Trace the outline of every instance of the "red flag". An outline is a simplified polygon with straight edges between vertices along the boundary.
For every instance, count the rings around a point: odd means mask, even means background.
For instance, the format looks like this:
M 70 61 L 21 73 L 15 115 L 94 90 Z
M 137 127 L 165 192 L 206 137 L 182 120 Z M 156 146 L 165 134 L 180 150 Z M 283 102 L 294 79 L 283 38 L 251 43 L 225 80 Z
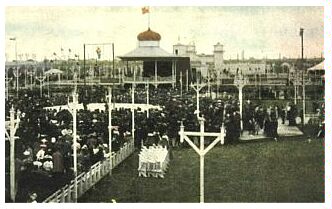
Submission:
M 143 7 L 142 10 L 142 14 L 150 13 L 149 12 L 149 7 Z

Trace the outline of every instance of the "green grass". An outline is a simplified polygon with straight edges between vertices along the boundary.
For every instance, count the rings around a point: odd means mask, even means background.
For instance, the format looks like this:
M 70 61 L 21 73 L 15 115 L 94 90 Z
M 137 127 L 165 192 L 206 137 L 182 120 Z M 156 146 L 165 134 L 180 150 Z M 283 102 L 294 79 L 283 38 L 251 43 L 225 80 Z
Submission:
M 303 140 L 289 140 L 276 142 L 261 142 L 215 147 L 205 156 L 205 202 L 324 202 L 324 145 L 322 141 L 315 140 L 310 143 Z M 111 177 L 106 177 L 80 199 L 80 202 L 111 202 L 112 198 L 119 202 L 199 202 L 199 156 L 191 149 L 173 150 L 173 159 L 164 179 L 138 177 L 137 169 L 138 163 L 137 151 L 117 168 L 115 168 Z

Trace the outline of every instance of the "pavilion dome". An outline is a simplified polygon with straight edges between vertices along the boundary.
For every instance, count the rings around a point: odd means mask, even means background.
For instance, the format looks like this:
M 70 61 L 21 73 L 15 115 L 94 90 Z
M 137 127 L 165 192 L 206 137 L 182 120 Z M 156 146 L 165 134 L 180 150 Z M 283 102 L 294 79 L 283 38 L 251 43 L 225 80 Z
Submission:
M 138 33 L 137 39 L 140 41 L 160 41 L 161 39 L 161 37 L 159 33 L 152 31 L 149 27 L 148 30 L 140 33 L 139 35 Z

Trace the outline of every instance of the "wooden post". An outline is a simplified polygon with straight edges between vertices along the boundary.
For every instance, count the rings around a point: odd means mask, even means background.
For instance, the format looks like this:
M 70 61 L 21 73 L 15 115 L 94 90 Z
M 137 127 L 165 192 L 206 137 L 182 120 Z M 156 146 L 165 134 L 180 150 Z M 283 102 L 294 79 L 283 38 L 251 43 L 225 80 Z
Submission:
M 109 124 L 108 128 L 109 132 L 109 153 L 110 165 L 110 169 L 109 174 L 112 175 L 112 90 L 110 86 L 108 90 L 109 91 L 108 94 L 109 92 L 108 99 L 108 105 L 109 115 L 108 120 L 109 118 Z
M 157 84 L 158 86 L 157 81 L 158 81 L 157 76 L 157 69 L 158 69 L 157 65 L 157 61 L 155 61 L 155 85 L 157 89 Z
M 77 110 L 78 100 L 78 96 L 75 91 L 73 94 L 73 154 L 74 160 L 73 158 L 74 166 L 74 174 L 75 178 L 74 183 L 74 202 L 77 202 L 78 195 L 77 192 L 77 130 L 76 126 L 77 122 Z
M 15 173 L 16 169 L 15 149 L 15 141 L 16 137 L 15 136 L 17 129 L 19 125 L 20 119 L 20 114 L 21 114 L 19 110 L 18 109 L 17 114 L 16 123 L 15 120 L 15 111 L 13 107 L 13 105 L 10 110 L 10 132 L 8 135 L 7 129 L 5 133 L 7 137 L 10 141 L 10 195 L 13 202 L 15 202 L 16 194 L 16 180 Z
M 182 69 L 180 72 L 180 94 L 182 98 L 183 90 L 183 86 L 182 82 L 183 84 L 182 79 Z
M 147 118 L 149 118 L 149 81 L 147 81 L 146 88 L 146 96 L 147 98 L 146 97 L 147 111 Z
M 199 119 L 200 127 L 200 161 L 200 202 L 203 203 L 204 203 L 204 152 L 204 119 L 202 118 L 197 118 Z
M 134 140 L 135 132 L 134 134 L 135 130 L 135 111 L 134 107 L 135 99 L 135 85 L 133 82 L 132 87 L 132 93 L 131 91 L 132 95 L 132 140 L 134 144 L 134 142 L 135 138 Z
M 182 144 L 185 140 L 196 152 L 200 157 L 200 203 L 204 203 L 204 156 L 220 141 L 222 145 L 224 142 L 224 137 L 225 135 L 223 125 L 220 130 L 221 130 L 220 133 L 205 133 L 204 130 L 204 118 L 197 115 L 200 125 L 200 132 L 185 132 L 183 122 L 181 122 L 180 130 L 179 133 L 180 137 L 180 141 Z M 217 137 L 205 150 L 204 146 L 204 137 L 206 136 L 213 136 Z M 199 148 L 190 140 L 188 136 L 200 136 L 200 148 Z

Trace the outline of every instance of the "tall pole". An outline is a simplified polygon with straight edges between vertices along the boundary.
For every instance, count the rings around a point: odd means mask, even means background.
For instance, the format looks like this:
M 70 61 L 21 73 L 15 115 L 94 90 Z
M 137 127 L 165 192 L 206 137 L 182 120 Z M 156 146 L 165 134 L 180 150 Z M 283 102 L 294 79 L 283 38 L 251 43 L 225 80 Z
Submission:
M 73 96 L 73 114 L 72 112 L 73 118 L 73 158 L 75 182 L 74 187 L 74 202 L 77 202 L 78 197 L 77 184 L 77 130 L 76 126 L 77 122 L 77 114 L 78 96 L 76 92 L 77 91 L 74 91 Z
M 135 113 L 134 115 L 135 111 L 134 107 L 135 99 L 135 85 L 133 82 L 132 87 L 132 93 L 131 91 L 132 95 L 132 132 L 133 142 L 134 144 L 135 130 Z
M 112 43 L 112 53 L 113 63 L 112 76 L 113 77 L 114 77 L 115 67 L 115 62 L 114 64 L 115 61 L 114 56 L 115 58 L 114 51 L 114 43 Z
M 83 64 L 83 69 L 84 73 L 83 71 L 84 75 L 84 90 L 86 87 L 86 55 L 85 50 L 86 46 L 84 43 L 83 48 L 84 48 L 83 59 L 84 57 Z
M 182 98 L 183 90 L 183 84 L 182 79 L 183 81 L 182 74 L 182 70 L 180 70 L 180 94 Z
M 16 78 L 17 87 L 16 92 L 18 98 L 19 84 L 19 76 L 18 67 L 17 52 L 17 41 L 15 37 L 15 55 L 16 69 L 17 76 L 16 77 Z
M 200 156 L 200 203 L 204 203 L 204 156 L 202 153 Z M 200 152 L 203 153 L 204 151 L 204 119 L 202 118 L 197 118 L 199 119 L 200 127 Z
M 149 82 L 147 82 L 146 89 L 146 96 L 147 98 L 146 97 L 147 111 L 147 118 L 149 118 Z
M 108 128 L 109 132 L 109 149 L 110 165 L 110 173 L 108 174 L 112 175 L 112 89 L 110 86 L 108 90 L 109 91 L 108 94 L 109 92 L 108 99 L 108 105 L 109 117 L 108 115 L 109 124 Z
M 302 88 L 303 110 L 303 117 L 302 124 L 304 127 L 305 121 L 305 108 L 306 110 L 305 105 L 305 87 L 304 70 L 304 43 L 303 45 L 304 41 L 303 39 L 304 35 L 304 29 L 302 28 L 300 28 L 301 44 L 301 59 L 302 81 L 302 86 L 303 90 Z
M 10 131 L 9 136 L 6 129 L 6 133 L 5 131 L 7 137 L 10 141 L 10 195 L 13 202 L 15 202 L 16 194 L 16 179 L 15 174 L 16 170 L 15 161 L 15 142 L 16 136 L 15 138 L 16 131 L 19 125 L 20 119 L 20 112 L 18 109 L 17 114 L 17 118 L 15 123 L 15 111 L 13 107 L 13 105 L 10 110 Z
M 188 93 L 189 89 L 189 71 L 190 70 L 186 69 L 186 90 Z
M 200 131 L 198 132 L 185 132 L 183 122 L 181 122 L 180 130 L 179 133 L 180 137 L 180 141 L 182 144 L 185 140 L 196 152 L 200 157 L 200 203 L 204 203 L 204 157 L 220 140 L 221 144 L 224 144 L 224 141 L 225 131 L 222 125 L 220 128 L 220 133 L 210 133 L 212 132 L 206 133 L 204 131 L 204 121 L 205 121 L 203 117 L 197 116 L 200 126 Z M 204 138 L 205 136 L 214 137 L 216 137 L 213 142 L 209 144 L 209 145 L 205 150 L 204 145 Z M 190 140 L 188 136 L 200 136 L 200 146 L 199 148 Z
M 243 104 L 243 84 L 240 84 L 239 87 L 239 94 L 240 110 L 240 115 L 241 119 L 240 120 L 240 125 L 242 131 L 243 129 L 243 119 L 242 121 L 243 115 L 243 106 L 242 108 Z

